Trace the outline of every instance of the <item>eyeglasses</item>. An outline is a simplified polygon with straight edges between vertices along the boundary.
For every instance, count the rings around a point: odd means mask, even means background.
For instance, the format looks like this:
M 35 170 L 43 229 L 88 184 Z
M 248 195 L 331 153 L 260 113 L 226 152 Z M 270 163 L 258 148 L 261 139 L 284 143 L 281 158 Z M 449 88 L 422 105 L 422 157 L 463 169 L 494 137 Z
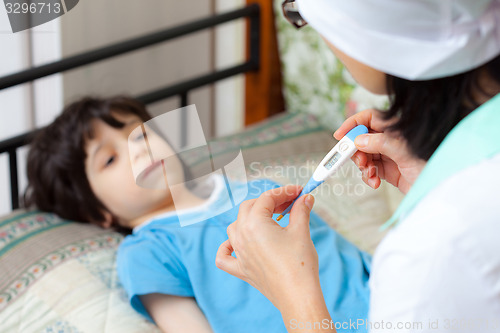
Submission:
M 284 17 L 293 25 L 298 29 L 303 27 L 308 24 L 307 23 L 302 17 L 300 14 L 295 0 L 284 0 L 282 4 L 282 9 Z

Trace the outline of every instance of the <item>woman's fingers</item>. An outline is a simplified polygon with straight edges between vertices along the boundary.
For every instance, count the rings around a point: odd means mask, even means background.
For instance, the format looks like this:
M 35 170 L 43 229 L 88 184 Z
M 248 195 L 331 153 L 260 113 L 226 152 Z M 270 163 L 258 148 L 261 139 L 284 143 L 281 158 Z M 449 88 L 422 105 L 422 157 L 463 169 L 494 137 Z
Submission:
M 372 109 L 361 112 L 347 119 L 335 133 L 334 137 L 339 140 L 343 138 L 348 131 L 358 125 L 366 125 L 369 129 L 369 133 L 356 137 L 355 144 L 359 151 L 353 155 L 352 159 L 362 172 L 363 181 L 371 187 L 377 189 L 380 185 L 381 179 L 385 179 L 390 183 L 397 187 L 404 193 L 408 191 L 427 162 L 417 158 L 413 155 L 405 140 L 395 132 L 386 130 L 398 119 L 384 120 L 380 112 Z
M 287 208 L 288 208 L 289 205 L 293 203 L 293 200 L 292 200 L 290 201 L 289 201 L 280 205 L 275 209 L 275 213 L 281 213 Z
M 374 133 L 372 134 L 366 134 L 358 136 L 355 140 L 355 144 L 358 150 L 368 154 L 383 155 L 394 161 L 400 162 L 409 158 L 407 148 L 404 142 L 401 138 L 385 133 Z
M 381 159 L 374 161 L 374 165 L 377 171 L 377 175 L 382 179 L 384 179 L 391 184 L 397 187 L 398 182 L 401 175 L 397 164 L 393 161 L 389 159 Z
M 334 134 L 334 136 L 337 140 L 341 140 L 350 130 L 359 125 L 364 125 L 369 128 L 371 128 L 372 117 L 373 113 L 372 110 L 365 110 L 354 115 L 345 120 L 343 124 L 338 128 Z
M 228 273 L 241 279 L 246 280 L 239 268 L 238 262 L 236 258 L 231 255 L 234 251 L 229 239 L 220 245 L 216 255 L 215 263 L 218 268 Z
M 344 122 L 337 130 L 334 134 L 334 137 L 338 140 L 342 139 L 350 130 L 359 125 L 363 125 L 367 127 L 371 132 L 383 132 L 390 122 L 384 120 L 378 113 L 381 111 L 373 109 L 369 109 L 358 113 L 348 118 Z
M 290 222 L 287 228 L 294 227 L 303 228 L 305 233 L 309 234 L 309 226 L 310 214 L 313 207 L 315 201 L 313 195 L 308 194 L 299 198 L 295 203 L 290 213 Z
M 372 177 L 367 179 L 367 184 L 374 189 L 377 189 L 381 184 L 381 178 L 376 176 Z
M 240 204 L 238 215 L 238 219 L 246 218 L 246 217 L 249 213 L 253 207 L 257 199 L 252 199 L 244 201 Z
M 228 240 L 222 243 L 217 252 L 215 262 L 218 268 L 245 281 L 259 290 L 277 306 L 285 295 L 289 295 L 296 288 L 300 290 L 310 290 L 311 283 L 320 290 L 318 274 L 318 257 L 308 231 L 309 225 L 309 214 L 313 202 L 304 200 L 310 196 L 300 197 L 293 208 L 290 217 L 290 222 L 286 228 L 281 227 L 271 219 L 274 212 L 295 199 L 303 188 L 299 186 L 287 186 L 265 192 L 258 199 L 245 202 L 240 209 L 238 219 L 227 228 Z
M 366 167 L 367 161 L 368 163 L 368 158 L 366 153 L 359 151 L 357 151 L 353 156 L 351 159 L 360 169 Z
M 252 212 L 260 216 L 271 217 L 277 210 L 277 208 L 281 208 L 281 206 L 295 199 L 299 195 L 302 188 L 296 185 L 291 185 L 277 188 L 267 191 L 260 196 L 255 203 L 252 208 Z

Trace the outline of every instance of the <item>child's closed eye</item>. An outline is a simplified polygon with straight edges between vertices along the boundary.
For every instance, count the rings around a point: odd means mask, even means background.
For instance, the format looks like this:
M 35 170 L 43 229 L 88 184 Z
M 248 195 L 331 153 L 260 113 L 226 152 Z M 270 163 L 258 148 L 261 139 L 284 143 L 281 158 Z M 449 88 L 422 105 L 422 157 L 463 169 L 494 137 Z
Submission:
M 104 166 L 105 168 L 109 166 L 115 161 L 116 157 L 117 156 L 110 156 L 106 161 Z
M 143 132 L 141 130 L 140 134 L 135 137 L 134 141 L 137 141 L 145 139 L 148 136 Z

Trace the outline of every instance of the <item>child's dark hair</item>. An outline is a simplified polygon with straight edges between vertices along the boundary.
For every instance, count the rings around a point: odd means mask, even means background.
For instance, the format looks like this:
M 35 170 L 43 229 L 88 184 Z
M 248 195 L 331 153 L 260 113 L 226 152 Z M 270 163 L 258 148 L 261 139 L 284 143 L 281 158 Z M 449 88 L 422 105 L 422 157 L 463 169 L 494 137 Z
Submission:
M 387 89 L 391 97 L 391 104 L 389 110 L 383 113 L 385 119 L 392 119 L 398 117 L 397 121 L 390 129 L 400 132 L 407 141 L 413 153 L 421 159 L 428 160 L 449 132 L 464 118 L 480 105 L 474 97 L 474 93 L 480 93 L 491 97 L 479 83 L 481 75 L 486 74 L 495 82 L 500 85 L 500 57 L 498 57 L 481 67 L 462 74 L 439 79 L 424 81 L 411 81 L 387 75 Z
M 121 128 L 125 125 L 113 117 L 111 112 L 120 112 L 136 115 L 145 122 L 151 119 L 143 104 L 134 99 L 124 96 L 119 96 L 108 98 L 102 98 L 86 97 L 67 106 L 54 122 L 45 128 L 34 138 L 28 155 L 27 166 L 28 185 L 24 198 L 25 207 L 35 206 L 42 211 L 52 212 L 65 219 L 76 221 L 98 224 L 105 220 L 104 214 L 107 210 L 101 201 L 96 197 L 91 188 L 85 172 L 85 162 L 86 158 L 85 145 L 86 139 L 92 139 L 94 135 L 91 120 L 98 119 L 115 128 Z M 117 225 L 115 220 L 113 225 Z

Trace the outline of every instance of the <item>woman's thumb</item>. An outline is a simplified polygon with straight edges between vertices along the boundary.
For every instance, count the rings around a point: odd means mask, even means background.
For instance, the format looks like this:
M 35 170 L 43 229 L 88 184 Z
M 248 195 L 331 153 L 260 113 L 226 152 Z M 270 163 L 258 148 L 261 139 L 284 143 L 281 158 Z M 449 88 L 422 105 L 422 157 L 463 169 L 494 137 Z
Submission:
M 294 203 L 290 215 L 290 225 L 301 226 L 309 228 L 309 224 L 310 214 L 312 209 L 314 205 L 315 200 L 313 196 L 309 194 L 301 197 Z
M 365 153 L 374 154 L 381 154 L 386 156 L 390 158 L 395 161 L 400 160 L 406 152 L 403 146 L 404 142 L 398 137 L 394 137 L 389 135 L 385 133 L 377 133 L 375 134 L 366 134 L 358 136 L 355 140 L 355 144 L 357 148 L 361 151 Z

